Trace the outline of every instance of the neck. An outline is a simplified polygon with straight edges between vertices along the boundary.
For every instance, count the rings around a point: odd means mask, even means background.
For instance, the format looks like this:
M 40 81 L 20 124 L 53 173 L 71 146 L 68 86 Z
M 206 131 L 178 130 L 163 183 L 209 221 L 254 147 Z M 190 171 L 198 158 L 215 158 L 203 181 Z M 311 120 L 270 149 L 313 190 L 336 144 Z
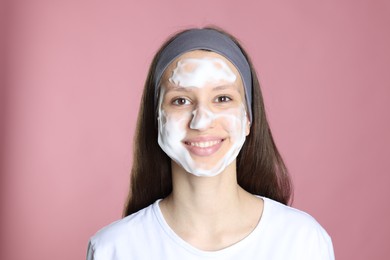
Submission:
M 247 236 L 256 227 L 262 212 L 262 201 L 245 191 L 238 185 L 236 177 L 236 167 L 235 161 L 218 175 L 213 177 L 198 177 L 186 172 L 176 164 L 172 162 L 172 175 L 173 191 L 167 198 L 161 201 L 160 208 L 168 224 L 179 236 L 192 245 L 200 249 L 207 250 L 218 250 L 233 244 Z
M 172 162 L 172 177 L 173 189 L 172 193 L 165 201 L 167 208 L 169 208 L 169 214 L 175 215 L 176 220 L 181 219 L 192 222 L 193 226 L 200 222 L 203 226 L 208 223 L 215 227 L 215 223 L 222 223 L 220 219 L 226 219 L 227 213 L 231 216 L 235 214 L 239 214 L 242 204 L 242 197 L 246 192 L 241 189 L 237 183 L 236 174 L 236 166 L 234 161 L 221 173 L 213 177 L 198 177 L 191 174 L 187 173 L 180 167 L 176 164 Z

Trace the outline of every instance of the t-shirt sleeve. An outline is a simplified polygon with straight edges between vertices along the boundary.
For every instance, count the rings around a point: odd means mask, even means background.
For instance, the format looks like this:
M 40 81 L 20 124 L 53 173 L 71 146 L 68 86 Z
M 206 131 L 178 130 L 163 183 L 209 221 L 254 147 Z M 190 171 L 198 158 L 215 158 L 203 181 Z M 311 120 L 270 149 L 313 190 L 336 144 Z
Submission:
M 94 252 L 93 247 L 91 241 L 89 241 L 88 246 L 86 260 L 94 260 Z
M 308 251 L 311 253 L 310 259 L 317 260 L 333 260 L 335 259 L 332 241 L 330 237 L 326 231 L 320 226 L 318 226 L 316 232 L 313 232 L 313 236 L 309 241 Z

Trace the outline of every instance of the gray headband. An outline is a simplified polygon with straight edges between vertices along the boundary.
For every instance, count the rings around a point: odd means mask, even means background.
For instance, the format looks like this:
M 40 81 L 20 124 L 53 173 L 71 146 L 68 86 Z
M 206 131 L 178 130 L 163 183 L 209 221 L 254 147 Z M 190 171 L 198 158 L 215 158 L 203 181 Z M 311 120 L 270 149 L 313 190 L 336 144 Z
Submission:
M 154 82 L 155 90 L 155 105 L 157 105 L 158 88 L 160 80 L 165 70 L 174 59 L 187 52 L 195 50 L 208 50 L 220 54 L 229 60 L 237 69 L 242 79 L 246 97 L 247 109 L 249 114 L 250 122 L 252 122 L 252 80 L 250 67 L 248 62 L 241 50 L 234 41 L 227 36 L 213 29 L 191 29 L 180 34 L 162 50 L 160 57 L 156 65 Z

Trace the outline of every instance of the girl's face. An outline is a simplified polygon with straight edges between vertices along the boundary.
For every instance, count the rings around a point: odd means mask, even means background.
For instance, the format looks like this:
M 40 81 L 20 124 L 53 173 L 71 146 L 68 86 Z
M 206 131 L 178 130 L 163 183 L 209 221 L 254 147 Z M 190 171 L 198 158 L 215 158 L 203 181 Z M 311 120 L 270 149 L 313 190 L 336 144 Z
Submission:
M 245 94 L 241 78 L 236 68 L 224 57 L 216 53 L 198 50 L 185 53 L 178 58 L 168 67 L 163 76 L 160 88 L 160 96 L 158 108 L 158 142 L 160 146 L 169 157 L 188 172 L 198 176 L 214 176 L 220 173 L 235 160 L 249 132 L 249 123 L 245 107 Z

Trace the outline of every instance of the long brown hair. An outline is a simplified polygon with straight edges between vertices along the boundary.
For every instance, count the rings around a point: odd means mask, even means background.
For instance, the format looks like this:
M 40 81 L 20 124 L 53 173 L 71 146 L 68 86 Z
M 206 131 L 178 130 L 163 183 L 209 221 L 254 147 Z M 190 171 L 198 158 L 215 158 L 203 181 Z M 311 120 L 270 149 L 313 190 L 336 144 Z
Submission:
M 133 165 L 131 173 L 130 188 L 124 211 L 124 216 L 129 215 L 151 204 L 156 200 L 167 196 L 172 192 L 171 160 L 162 150 L 157 143 L 158 129 L 154 102 L 155 98 L 154 86 L 155 68 L 161 53 L 169 43 L 184 31 L 176 34 L 164 43 L 153 59 L 146 80 L 138 118 L 133 150 Z M 238 184 L 248 192 L 270 198 L 285 204 L 290 202 L 292 191 L 292 184 L 286 167 L 275 145 L 265 113 L 263 98 L 260 89 L 260 85 L 255 71 L 247 53 L 233 36 L 219 29 L 209 28 L 223 33 L 231 38 L 241 50 L 249 63 L 252 76 L 252 107 L 253 119 L 251 125 L 251 130 L 237 158 L 237 176 Z

